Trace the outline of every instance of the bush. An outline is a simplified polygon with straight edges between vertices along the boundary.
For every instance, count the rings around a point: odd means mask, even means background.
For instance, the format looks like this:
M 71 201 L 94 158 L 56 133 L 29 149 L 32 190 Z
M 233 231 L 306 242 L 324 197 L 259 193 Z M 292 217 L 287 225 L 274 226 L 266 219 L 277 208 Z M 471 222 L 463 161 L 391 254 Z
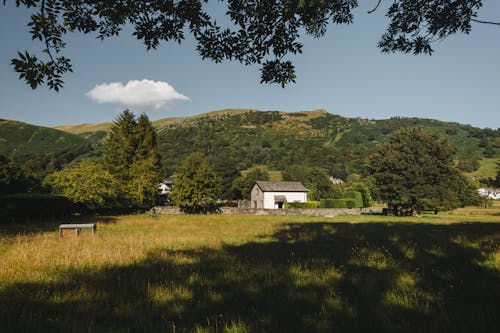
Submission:
M 349 209 L 356 208 L 360 208 L 356 206 L 356 200 L 351 198 L 347 198 L 346 200 L 345 198 L 346 203 L 346 207 Z
M 70 199 L 62 196 L 57 196 L 46 194 L 14 194 L 0 197 L 0 223 L 5 223 L 15 221 L 27 221 L 33 219 L 41 220 L 62 218 L 67 217 L 79 210 L 79 207 L 73 203 Z
M 357 191 L 351 191 L 346 191 L 342 197 L 348 200 L 351 199 L 355 202 L 352 204 L 348 204 L 348 207 L 346 208 L 361 208 L 364 206 L 363 203 L 363 197 L 361 193 Z M 354 205 L 351 207 L 349 207 L 349 205 Z
M 318 208 L 317 202 L 313 201 L 311 202 L 295 202 L 285 203 L 285 208 L 290 209 L 298 208 L 301 209 L 311 209 Z
M 334 208 L 334 199 L 321 199 L 320 202 L 320 208 Z
M 333 199 L 333 208 L 347 208 L 347 200 L 345 199 Z
M 370 191 L 370 190 L 366 184 L 359 182 L 355 182 L 357 183 L 353 183 L 349 188 L 348 191 L 355 191 L 360 192 L 362 196 L 363 206 L 364 207 L 368 207 L 372 206 L 372 197 Z

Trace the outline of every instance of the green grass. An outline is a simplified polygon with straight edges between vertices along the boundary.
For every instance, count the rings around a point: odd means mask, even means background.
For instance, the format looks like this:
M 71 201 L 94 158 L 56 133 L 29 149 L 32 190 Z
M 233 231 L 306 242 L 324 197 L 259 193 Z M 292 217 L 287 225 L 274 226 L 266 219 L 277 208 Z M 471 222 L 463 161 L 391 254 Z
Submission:
M 478 170 L 470 173 L 468 173 L 465 175 L 472 176 L 479 178 L 490 178 L 495 179 L 500 164 L 500 160 L 499 156 L 494 158 L 483 158 L 478 162 L 480 162 L 480 166 Z
M 97 235 L 59 239 L 56 230 L 57 223 L 3 226 L 0 230 L 0 332 L 40 331 L 65 332 L 315 332 L 497 332 L 500 288 L 500 205 L 489 208 L 467 208 L 443 214 L 404 218 L 365 215 L 333 218 L 236 216 L 163 216 L 157 219 L 142 215 L 79 220 L 98 223 Z

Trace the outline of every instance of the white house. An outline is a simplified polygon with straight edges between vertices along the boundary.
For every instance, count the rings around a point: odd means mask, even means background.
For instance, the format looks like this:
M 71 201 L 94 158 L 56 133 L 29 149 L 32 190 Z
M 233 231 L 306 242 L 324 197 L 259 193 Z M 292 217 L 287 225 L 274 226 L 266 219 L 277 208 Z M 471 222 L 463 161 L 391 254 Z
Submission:
M 160 182 L 159 188 L 159 194 L 162 195 L 167 195 L 171 192 L 173 185 L 173 181 L 167 180 Z
M 479 195 L 482 197 L 495 200 L 500 200 L 500 189 L 490 188 L 479 188 L 478 191 Z
M 281 182 L 261 181 L 257 181 L 253 187 L 251 193 L 251 208 L 262 209 L 282 209 L 285 202 L 307 202 L 307 195 L 308 189 L 303 186 L 300 182 Z

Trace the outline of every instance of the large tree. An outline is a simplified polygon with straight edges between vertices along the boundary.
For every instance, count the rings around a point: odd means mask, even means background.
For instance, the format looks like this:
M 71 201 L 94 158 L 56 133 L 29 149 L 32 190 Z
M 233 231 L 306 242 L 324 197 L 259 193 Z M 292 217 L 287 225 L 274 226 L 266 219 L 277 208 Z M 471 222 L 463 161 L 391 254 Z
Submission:
M 237 178 L 233 180 L 232 187 L 233 197 L 236 199 L 241 199 L 250 200 L 251 196 L 251 191 L 257 180 L 258 181 L 269 181 L 269 174 L 264 168 L 257 167 L 244 174 L 242 174 Z
M 103 166 L 108 171 L 120 182 L 122 201 L 125 205 L 135 207 L 144 207 L 149 206 L 154 203 L 160 178 L 159 173 L 160 168 L 156 133 L 152 125 L 147 116 L 143 114 L 136 120 L 134 114 L 127 109 L 118 116 L 113 125 L 105 142 L 104 147 Z
M 175 174 L 175 178 L 172 191 L 169 198 L 184 211 L 190 213 L 204 213 L 215 212 L 217 209 L 217 203 L 221 190 L 219 177 L 200 154 L 192 154 L 186 158 L 180 166 Z
M 282 172 L 283 180 L 288 181 L 296 181 L 300 182 L 309 189 L 308 196 L 309 200 L 316 200 L 340 197 L 342 193 L 340 188 L 334 185 L 330 179 L 328 173 L 323 169 L 319 167 L 312 167 L 300 165 L 290 165 Z
M 120 194 L 120 184 L 112 174 L 103 168 L 101 164 L 93 163 L 87 161 L 83 161 L 69 166 L 60 171 L 54 172 L 46 177 L 44 183 L 52 188 L 54 193 L 67 197 L 75 203 L 84 205 L 86 209 L 93 211 L 105 208 L 112 208 Z
M 300 40 L 304 34 L 319 38 L 325 34 L 330 24 L 348 24 L 353 22 L 353 11 L 358 5 L 357 0 L 224 0 L 227 4 L 226 20 L 218 20 L 228 23 L 224 26 L 217 23 L 212 13 L 214 6 L 207 0 L 131 0 L 115 1 L 81 0 L 16 0 L 16 6 L 28 8 L 33 14 L 28 25 L 33 38 L 39 40 L 44 46 L 44 55 L 34 55 L 27 51 L 18 53 L 18 57 L 11 61 L 14 68 L 33 89 L 42 84 L 57 91 L 63 86 L 62 76 L 73 69 L 70 60 L 61 54 L 65 46 L 64 38 L 69 32 L 96 33 L 98 38 L 103 39 L 119 34 L 124 26 L 133 26 L 135 38 L 143 41 L 147 49 L 157 48 L 162 41 L 182 42 L 187 34 L 191 34 L 197 44 L 197 50 L 202 58 L 218 62 L 225 60 L 235 60 L 247 65 L 261 64 L 261 82 L 285 84 L 295 81 L 296 74 L 291 60 L 292 56 L 303 51 L 303 46 Z M 482 5 L 482 0 L 394 0 L 385 13 L 390 22 L 379 43 L 382 52 L 432 53 L 432 43 L 459 32 L 467 34 L 471 31 L 471 22 L 500 24 L 477 19 L 478 11 Z M 383 1 L 379 0 L 371 12 L 376 11 Z
M 454 208 L 461 204 L 459 196 L 461 189 L 462 179 L 454 164 L 453 158 L 454 152 L 450 144 L 437 133 L 427 132 L 417 128 L 406 128 L 398 131 L 386 142 L 378 146 L 369 159 L 369 164 L 380 190 L 380 196 L 388 205 L 390 210 L 399 215 L 417 212 L 424 208 L 440 210 Z

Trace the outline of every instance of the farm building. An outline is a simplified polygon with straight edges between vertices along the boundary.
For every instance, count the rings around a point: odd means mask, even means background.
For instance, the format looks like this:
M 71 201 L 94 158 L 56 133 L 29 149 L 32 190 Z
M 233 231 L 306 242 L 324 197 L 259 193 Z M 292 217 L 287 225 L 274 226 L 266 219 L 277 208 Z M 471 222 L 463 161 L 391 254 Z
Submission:
M 251 193 L 251 208 L 262 209 L 281 209 L 286 202 L 307 202 L 307 195 L 308 189 L 299 182 L 281 182 L 261 181 L 257 181 L 253 187 Z
M 479 187 L 478 192 L 481 197 L 496 200 L 500 200 L 500 189 L 492 188 L 480 188 Z

